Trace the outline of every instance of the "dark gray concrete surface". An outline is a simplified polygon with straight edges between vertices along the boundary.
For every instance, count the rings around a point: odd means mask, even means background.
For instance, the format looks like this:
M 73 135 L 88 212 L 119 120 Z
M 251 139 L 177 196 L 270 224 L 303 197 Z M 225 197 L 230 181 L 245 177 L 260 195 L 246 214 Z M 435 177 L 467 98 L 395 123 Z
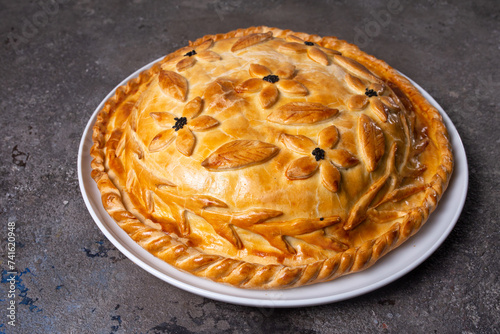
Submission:
M 60 1 L 55 7 L 50 0 L 31 1 L 0 1 L 0 159 L 0 235 L 2 280 L 0 286 L 0 333 L 376 333 L 498 333 L 500 328 L 499 233 L 500 122 L 498 109 L 500 90 L 499 56 L 500 40 L 500 3 L 496 1 L 285 1 L 126 1 Z M 376 291 L 350 300 L 323 306 L 292 309 L 265 309 L 237 306 L 214 301 L 180 290 L 154 277 L 125 258 L 102 234 L 87 211 L 78 186 L 77 169 L 77 150 L 84 128 L 94 109 L 111 89 L 134 70 L 204 34 L 219 33 L 254 25 L 266 25 L 338 37 L 361 44 L 364 50 L 384 60 L 422 85 L 445 109 L 459 131 L 467 153 L 470 170 L 470 186 L 464 210 L 449 238 L 429 259 L 406 276 Z M 8 326 L 8 222 L 15 222 L 16 230 L 16 327 Z M 378 13 L 392 7 L 398 9 L 385 16 Z

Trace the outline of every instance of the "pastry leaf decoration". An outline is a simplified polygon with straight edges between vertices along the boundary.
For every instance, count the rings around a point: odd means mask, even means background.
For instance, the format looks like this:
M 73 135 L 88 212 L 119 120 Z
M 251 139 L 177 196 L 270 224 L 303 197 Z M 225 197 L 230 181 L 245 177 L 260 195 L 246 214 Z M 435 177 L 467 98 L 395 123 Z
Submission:
M 232 46 L 231 51 L 234 52 L 241 50 L 259 43 L 269 40 L 274 35 L 270 31 L 266 33 L 257 33 L 242 37 Z
M 190 56 L 188 57 L 190 58 L 184 58 L 177 63 L 176 66 L 177 71 L 181 72 L 195 65 L 196 61 L 196 59 Z
M 330 108 L 319 103 L 305 102 L 293 102 L 281 106 L 270 114 L 267 118 L 268 121 L 287 125 L 308 124 L 312 124 L 326 120 L 333 117 L 339 113 L 337 109 Z
M 346 73 L 345 78 L 344 78 L 348 86 L 352 89 L 361 94 L 365 91 L 366 87 L 362 80 L 357 77 L 352 75 L 348 73 Z
M 421 183 L 422 184 L 417 184 L 404 186 L 396 189 L 386 194 L 384 198 L 381 202 L 377 203 L 377 207 L 384 203 L 387 202 L 397 202 L 407 198 L 414 194 L 418 193 L 424 190 L 428 187 L 429 187 L 429 184 Z
M 265 209 L 254 209 L 243 212 L 223 213 L 206 210 L 199 214 L 210 224 L 218 234 L 233 244 L 236 248 L 240 249 L 244 247 L 238 234 L 235 230 L 233 226 L 237 226 L 244 229 L 252 230 L 252 226 L 256 224 L 260 224 L 272 218 L 277 217 L 283 214 L 281 211 Z
M 287 236 L 302 238 L 300 236 L 334 225 L 342 221 L 339 216 L 311 219 L 305 219 L 301 218 L 288 221 L 265 222 L 258 224 L 254 224 L 250 226 L 240 226 L 253 232 L 261 235 L 274 247 L 284 252 L 295 254 L 295 250 L 285 238 Z
M 174 133 L 176 132 L 172 129 L 168 129 L 158 133 L 151 141 L 148 148 L 151 153 L 157 152 L 162 150 L 169 146 L 174 140 L 175 138 Z
M 182 102 L 186 99 L 188 88 L 188 83 L 186 79 L 182 76 L 175 72 L 161 69 L 159 75 L 159 85 L 162 91 L 166 94 Z
M 347 250 L 349 248 L 348 244 L 342 242 L 333 236 L 327 235 L 324 229 L 320 229 L 313 232 L 301 235 L 296 236 L 294 237 L 304 241 L 318 246 L 324 249 L 331 249 L 335 251 L 340 252 Z
M 333 58 L 336 63 L 344 68 L 350 72 L 360 77 L 369 81 L 373 81 L 375 82 L 380 80 L 374 76 L 367 68 L 358 62 L 350 58 L 339 55 L 334 55 Z
M 376 168 L 385 151 L 385 139 L 382 131 L 369 116 L 362 114 L 358 120 L 358 131 L 359 141 L 361 144 L 361 154 L 368 172 L 373 172 Z
M 279 151 L 278 147 L 269 143 L 256 140 L 235 140 L 221 146 L 202 162 L 202 166 L 208 169 L 217 170 L 223 170 L 248 166 L 264 162 L 275 156 Z
M 286 239 L 286 236 L 295 237 L 307 242 L 313 241 L 311 233 L 322 234 L 324 241 L 320 246 L 325 249 L 332 249 L 336 251 L 344 250 L 349 247 L 332 237 L 326 237 L 323 228 L 331 226 L 341 222 L 341 218 L 336 216 L 313 219 L 297 219 L 289 221 L 267 221 L 270 219 L 278 217 L 284 214 L 280 211 L 267 209 L 253 209 L 243 212 L 223 213 L 210 210 L 206 210 L 200 213 L 200 216 L 204 218 L 208 223 L 212 225 L 215 231 L 239 249 L 243 248 L 243 244 L 238 234 L 234 228 L 235 226 L 258 234 L 262 236 L 274 247 L 285 253 L 296 254 L 295 250 Z
M 279 97 L 279 90 L 273 85 L 268 85 L 262 89 L 259 95 L 259 99 L 261 106 L 265 109 L 267 109 L 273 106 L 277 101 Z
M 329 64 L 329 61 L 327 56 L 325 52 L 316 47 L 311 47 L 308 51 L 308 57 L 316 62 L 326 66 Z
M 352 208 L 350 212 L 347 220 L 343 225 L 344 230 L 351 230 L 353 229 L 365 220 L 370 205 L 379 192 L 384 186 L 389 179 L 393 177 L 392 174 L 394 173 L 395 163 L 395 158 L 397 147 L 395 143 L 393 143 L 390 150 L 387 164 L 385 173 L 377 180 L 372 184 L 366 193 L 362 195 Z

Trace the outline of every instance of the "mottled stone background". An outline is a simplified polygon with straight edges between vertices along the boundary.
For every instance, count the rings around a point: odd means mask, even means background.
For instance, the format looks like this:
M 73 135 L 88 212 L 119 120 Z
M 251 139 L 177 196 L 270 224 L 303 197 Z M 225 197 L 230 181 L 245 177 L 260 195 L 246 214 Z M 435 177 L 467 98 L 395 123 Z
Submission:
M 358 333 L 362 332 L 421 333 L 498 333 L 500 324 L 499 287 L 499 157 L 499 91 L 500 1 L 490 1 L 218 1 L 61 1 L 55 6 L 51 0 L 19 1 L 2 0 L 0 4 L 0 137 L 0 236 L 2 281 L 0 285 L 0 333 Z M 354 299 L 323 306 L 293 309 L 262 309 L 232 305 L 206 299 L 178 289 L 154 277 L 125 258 L 102 234 L 87 211 L 79 189 L 77 175 L 77 149 L 85 126 L 95 108 L 111 89 L 134 70 L 204 34 L 219 33 L 253 25 L 267 25 L 325 35 L 333 35 L 360 44 L 364 50 L 384 60 L 422 85 L 445 109 L 458 129 L 467 152 L 470 171 L 470 186 L 464 210 L 449 238 L 429 259 L 409 274 L 386 287 Z M 7 222 L 15 222 L 17 238 L 17 325 L 15 329 L 7 325 Z

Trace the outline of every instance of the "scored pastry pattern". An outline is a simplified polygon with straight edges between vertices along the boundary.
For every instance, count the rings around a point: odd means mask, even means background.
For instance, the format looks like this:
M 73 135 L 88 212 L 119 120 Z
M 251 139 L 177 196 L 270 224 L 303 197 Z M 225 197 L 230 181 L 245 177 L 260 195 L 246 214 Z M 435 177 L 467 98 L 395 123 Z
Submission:
M 206 38 L 176 52 L 119 91 L 105 106 L 94 129 L 93 176 L 101 191 L 105 208 L 124 230 L 150 252 L 181 269 L 221 282 L 247 288 L 280 288 L 320 282 L 368 267 L 384 254 L 398 245 L 416 231 L 434 208 L 448 181 L 452 168 L 452 160 L 445 129 L 437 121 L 431 124 L 435 144 L 445 147 L 440 166 L 429 182 L 408 182 L 412 178 L 419 178 L 428 168 L 418 159 L 431 141 L 428 128 L 417 129 L 415 112 L 406 106 L 404 96 L 397 94 L 399 87 L 389 85 L 357 61 L 348 56 L 349 52 L 363 58 L 364 54 L 341 41 L 259 27 Z M 195 134 L 200 131 L 206 132 L 202 138 L 209 138 L 211 130 L 219 128 L 225 123 L 215 115 L 203 114 L 205 100 L 198 96 L 185 103 L 190 94 L 189 79 L 178 73 L 196 66 L 197 60 L 212 62 L 224 59 L 224 53 L 211 51 L 217 41 L 239 36 L 229 49 L 233 54 L 243 53 L 253 46 L 269 43 L 280 37 L 277 50 L 283 53 L 307 54 L 310 61 L 325 66 L 339 66 L 345 70 L 345 83 L 352 95 L 345 100 L 346 110 L 307 100 L 310 91 L 305 83 L 296 79 L 299 70 L 291 63 L 282 63 L 274 69 L 254 62 L 248 65 L 249 79 L 237 82 L 222 78 L 216 79 L 209 87 L 217 86 L 223 96 L 259 93 L 260 108 L 272 110 L 263 118 L 277 127 L 278 136 L 265 141 L 248 138 L 233 139 L 205 154 L 199 163 L 208 173 L 227 173 L 263 164 L 286 153 L 295 157 L 284 168 L 283 176 L 292 182 L 305 182 L 319 170 L 322 186 L 332 193 L 341 193 L 342 171 L 355 167 L 377 175 L 368 189 L 360 195 L 346 216 L 334 215 L 327 217 L 282 219 L 286 213 L 278 210 L 257 207 L 240 211 L 216 197 L 203 194 L 184 193 L 177 185 L 184 180 L 166 180 L 147 170 L 144 164 L 148 154 L 163 152 L 175 141 L 176 150 L 186 157 L 193 158 L 197 140 Z M 301 243 L 310 245 L 309 253 L 321 249 L 315 259 L 297 267 L 278 264 L 262 265 L 193 249 L 175 236 L 189 238 L 192 233 L 189 215 L 195 216 L 212 226 L 214 232 L 237 249 L 246 249 L 240 232 L 244 230 L 260 236 L 278 252 L 295 256 Z M 106 138 L 104 129 L 107 121 L 120 105 L 137 101 L 141 92 L 156 79 L 163 94 L 184 105 L 181 115 L 166 111 L 148 113 L 160 130 L 144 148 L 137 135 L 137 109 L 130 114 L 130 131 L 116 130 Z M 141 221 L 122 204 L 121 195 L 107 173 L 103 162 L 107 159 L 111 167 L 119 170 L 123 153 L 127 148 L 136 153 L 131 156 L 133 168 L 127 174 L 126 185 L 132 206 L 146 208 Z M 355 114 L 358 149 L 353 152 L 341 146 L 343 133 L 333 119 L 343 112 Z M 347 236 L 364 222 L 390 225 L 386 232 L 353 248 Z M 392 140 L 389 147 L 384 132 L 389 125 L 402 127 L 407 146 Z M 419 193 L 424 196 L 419 205 L 402 206 L 399 210 L 385 209 L 384 203 L 397 203 Z M 319 126 L 316 141 L 307 136 L 284 129 L 299 129 L 306 126 Z M 141 182 L 136 170 L 147 172 L 153 184 Z M 171 216 L 156 213 L 156 205 L 167 207 Z M 278 106 L 280 91 L 288 98 Z M 397 81 L 407 92 L 414 92 L 403 82 Z M 175 62 L 175 72 L 164 65 Z M 161 231 L 149 225 L 144 222 L 161 225 Z M 376 63 L 374 67 L 385 68 L 383 64 Z M 401 79 L 391 72 L 391 79 Z M 385 165 L 384 170 L 379 170 L 383 160 Z M 364 113 L 367 109 L 375 119 Z

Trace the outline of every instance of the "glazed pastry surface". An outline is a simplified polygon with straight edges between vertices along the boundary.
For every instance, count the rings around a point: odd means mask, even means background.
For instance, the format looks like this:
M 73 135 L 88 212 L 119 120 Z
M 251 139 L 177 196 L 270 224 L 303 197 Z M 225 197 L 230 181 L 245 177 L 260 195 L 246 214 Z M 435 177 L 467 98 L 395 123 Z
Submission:
M 365 54 L 356 47 L 333 37 L 321 37 L 266 27 L 256 27 L 218 35 L 206 36 L 171 54 L 120 89 L 102 110 L 94 127 L 92 154 L 93 176 L 101 192 L 104 207 L 130 237 L 153 254 L 180 269 L 219 282 L 245 288 L 269 289 L 294 287 L 325 281 L 367 268 L 418 231 L 436 206 L 448 183 L 453 167 L 453 158 L 446 130 L 438 111 L 400 74 L 383 62 Z

